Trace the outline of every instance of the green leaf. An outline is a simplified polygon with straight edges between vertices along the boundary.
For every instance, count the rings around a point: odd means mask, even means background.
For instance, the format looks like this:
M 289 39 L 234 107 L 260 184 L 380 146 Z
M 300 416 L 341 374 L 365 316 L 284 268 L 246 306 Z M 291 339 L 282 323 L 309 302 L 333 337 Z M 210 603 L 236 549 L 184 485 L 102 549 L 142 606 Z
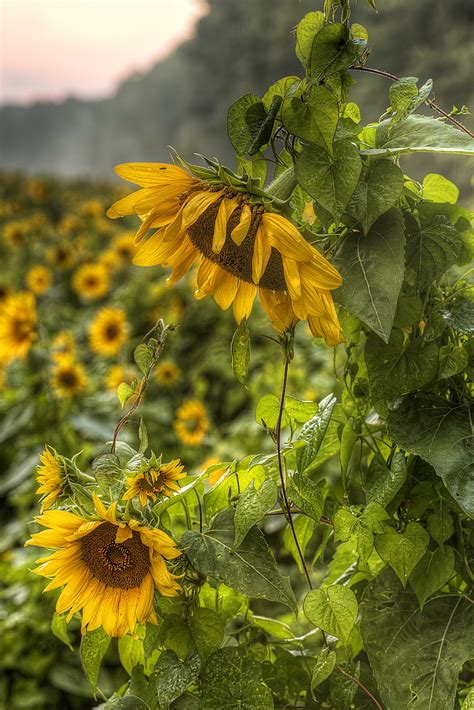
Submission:
M 366 173 L 362 175 L 347 207 L 347 212 L 357 220 L 362 226 L 366 235 L 370 228 L 379 217 L 393 207 L 400 197 L 404 183 L 403 174 L 399 167 L 390 160 L 386 159 L 373 161 L 368 167 Z
M 125 669 L 129 675 L 131 675 L 133 668 L 138 665 L 144 665 L 145 661 L 144 647 L 142 639 L 128 634 L 118 640 L 118 651 L 121 664 Z
M 423 303 L 419 297 L 407 295 L 406 293 L 400 292 L 393 325 L 395 328 L 404 329 L 418 323 L 421 319 L 423 308 Z
M 235 527 L 234 549 L 238 548 L 250 529 L 264 517 L 265 513 L 272 509 L 276 502 L 278 494 L 278 489 L 276 483 L 271 479 L 266 479 L 259 489 L 255 490 L 253 481 L 239 498 L 235 511 L 234 523 Z
M 385 508 L 393 499 L 400 490 L 405 482 L 407 475 L 407 470 L 405 456 L 400 452 L 396 452 L 393 458 L 389 469 L 381 455 L 375 455 L 369 467 L 366 483 L 366 497 L 368 503 L 377 502 Z
M 455 184 L 442 175 L 429 173 L 424 177 L 422 184 L 422 189 L 423 199 L 438 203 L 446 203 L 455 204 L 459 196 L 459 190 Z
M 338 103 L 334 93 L 322 85 L 313 85 L 310 90 L 305 100 L 296 97 L 285 100 L 282 109 L 282 121 L 288 132 L 293 134 L 308 142 L 317 144 L 332 154 L 332 145 L 339 117 Z
M 67 645 L 72 652 L 74 650 L 69 637 L 67 629 L 67 623 L 65 617 L 61 615 L 56 612 L 54 612 L 51 623 L 51 629 L 54 635 L 66 645 Z
M 392 528 L 388 528 L 386 533 L 377 536 L 375 542 L 376 549 L 381 558 L 391 566 L 405 587 L 409 576 L 426 551 L 429 541 L 429 536 L 425 529 L 418 523 L 414 522 L 409 522 L 403 533 L 398 533 Z
M 117 395 L 122 408 L 123 409 L 130 397 L 135 394 L 135 390 L 128 383 L 122 382 L 117 389 Z
M 268 110 L 273 102 L 273 98 L 276 96 L 282 97 L 284 99 L 300 94 L 303 90 L 303 82 L 299 77 L 292 75 L 293 76 L 288 76 L 278 80 L 271 85 L 263 96 L 262 101 L 266 109 Z
M 231 346 L 232 367 L 235 377 L 241 384 L 246 385 L 247 381 L 248 370 L 250 362 L 250 334 L 246 319 L 243 319 L 233 335 Z
M 305 146 L 297 159 L 295 169 L 296 177 L 301 187 L 325 209 L 330 212 L 337 224 L 345 210 L 358 183 L 362 165 L 358 151 L 350 141 L 339 141 L 334 144 L 334 150 L 332 155 L 318 145 L 312 144 Z
M 342 286 L 335 292 L 335 300 L 357 316 L 387 343 L 390 336 L 405 268 L 404 250 L 405 246 L 404 225 L 400 213 L 393 208 L 377 220 L 366 236 L 360 233 L 349 234 L 343 241 L 334 259 L 334 264 L 344 279 Z
M 240 592 L 249 596 L 282 603 L 295 612 L 297 608 L 295 598 L 288 579 L 281 576 L 272 553 L 259 529 L 255 527 L 250 530 L 240 547 L 234 552 L 233 547 L 235 535 L 234 510 L 223 510 L 215 518 L 211 529 L 202 533 L 191 531 L 184 533 L 181 539 L 182 548 L 194 567 L 203 574 L 208 575 Z
M 191 652 L 183 663 L 180 661 L 174 652 L 170 650 L 166 650 L 160 656 L 153 672 L 150 678 L 150 682 L 155 684 L 156 688 L 159 705 L 161 710 L 167 710 L 171 702 L 180 697 L 190 685 L 196 681 L 199 675 L 201 664 L 200 659 L 197 653 Z
M 288 416 L 292 429 L 296 428 L 298 424 L 304 423 L 313 417 L 318 410 L 318 405 L 312 401 L 303 401 L 288 395 L 285 397 L 284 410 Z
M 340 639 L 347 646 L 358 612 L 358 604 L 354 592 L 346 586 L 334 585 L 325 589 L 314 589 L 306 595 L 303 606 L 304 613 L 310 622 L 324 631 Z
M 314 533 L 316 526 L 316 521 L 306 515 L 298 515 L 293 517 L 293 524 L 301 552 L 304 556 L 306 548 Z M 303 574 L 304 570 L 291 528 L 288 524 L 285 528 L 283 535 L 283 541 L 285 548 L 292 555 L 298 566 L 300 573 Z
M 385 120 L 378 125 L 376 132 L 376 148 L 361 148 L 360 153 L 370 155 L 397 155 L 405 153 L 432 152 L 436 153 L 469 154 L 474 154 L 474 141 L 470 136 L 448 124 L 437 119 L 420 115 L 411 115 L 399 124 L 393 126 L 390 120 Z
M 448 511 L 442 501 L 440 501 L 440 505 L 438 509 L 432 513 L 428 519 L 427 526 L 428 531 L 432 538 L 440 545 L 441 545 L 453 535 L 454 529 L 453 517 Z
M 415 593 L 422 608 L 429 597 L 444 586 L 452 576 L 454 572 L 454 564 L 455 558 L 454 549 L 447 545 L 443 547 L 438 547 L 434 550 L 427 550 L 424 556 L 418 563 L 412 572 L 409 578 L 410 585 Z
M 312 46 L 309 66 L 311 79 L 314 81 L 320 81 L 325 78 L 350 67 L 359 54 L 359 49 L 358 45 L 352 38 L 346 25 L 340 24 L 328 24 L 321 29 L 315 36 Z
M 454 710 L 458 675 L 464 662 L 472 657 L 472 635 L 465 631 L 474 627 L 474 611 L 472 603 L 466 598 L 451 594 L 438 596 L 429 600 L 421 612 L 415 594 L 403 589 L 392 573 L 387 571 L 367 586 L 361 605 L 362 622 L 361 629 L 364 643 L 384 707 L 389 708 L 412 708 L 422 710 Z
M 289 639 L 295 637 L 289 626 L 283 622 L 278 620 L 255 615 L 250 613 L 249 617 L 252 623 L 256 626 L 263 629 L 267 634 L 283 639 Z
M 307 473 L 314 471 L 323 463 L 328 459 L 339 452 L 340 448 L 340 438 L 343 428 L 347 422 L 347 418 L 342 404 L 338 403 L 334 407 L 331 419 L 322 440 L 315 458 L 306 470 Z
M 450 302 L 447 310 L 442 311 L 442 317 L 452 328 L 458 332 L 469 335 L 474 334 L 474 300 L 458 296 Z
M 194 610 L 190 620 L 184 620 L 178 613 L 167 614 L 159 629 L 161 645 L 175 653 L 183 661 L 191 651 L 196 651 L 204 662 L 210 653 L 220 646 L 224 633 L 224 622 L 218 613 L 210 608 L 199 607 Z
M 405 398 L 399 407 L 390 412 L 387 419 L 389 435 L 398 445 L 411 453 L 416 454 L 432 465 L 450 493 L 467 515 L 474 518 L 474 484 L 472 448 L 473 443 L 471 414 L 467 405 L 454 405 L 431 394 L 419 393 L 417 395 Z
M 410 340 L 404 345 L 404 335 L 402 331 L 393 328 L 388 344 L 384 343 L 374 333 L 368 336 L 365 352 L 365 356 L 372 400 L 390 400 L 397 397 L 422 388 L 437 378 L 439 363 L 438 346 L 434 343 L 424 343 L 422 339 Z
M 269 394 L 262 397 L 257 404 L 256 411 L 256 422 L 260 425 L 271 429 L 275 428 L 278 420 L 280 407 L 280 401 L 279 397 L 273 394 Z M 282 427 L 288 426 L 289 422 L 288 415 L 283 411 L 282 422 L 281 421 Z
M 85 633 L 82 637 L 80 649 L 80 653 L 81 663 L 85 673 L 92 687 L 95 696 L 101 663 L 110 643 L 111 639 L 105 632 L 103 628 L 100 627 L 93 631 Z
M 324 25 L 324 14 L 320 11 L 308 12 L 299 23 L 296 28 L 296 55 L 305 68 L 309 62 L 313 42 L 316 35 Z
M 443 273 L 457 261 L 461 247 L 461 241 L 459 233 L 450 223 L 447 218 L 441 215 L 435 215 L 428 221 L 424 221 L 421 227 L 410 215 L 406 217 L 406 262 L 407 270 L 411 270 L 413 274 L 411 282 L 423 289 L 431 285 L 432 281 Z
M 230 142 L 236 151 L 237 155 L 243 155 L 251 149 L 267 117 L 267 111 L 259 97 L 251 93 L 247 93 L 234 102 L 229 109 L 227 119 L 227 130 Z
M 147 375 L 149 369 L 152 363 L 153 359 L 153 355 L 148 345 L 141 343 L 135 349 L 133 354 L 135 362 L 143 374 Z
M 391 120 L 393 125 L 402 121 L 410 114 L 417 110 L 426 100 L 431 92 L 434 83 L 429 79 L 419 90 L 417 86 L 418 77 L 403 77 L 391 85 L 389 92 L 392 108 L 392 116 Z
M 318 411 L 303 427 L 298 437 L 297 441 L 303 441 L 306 445 L 302 448 L 298 448 L 296 452 L 296 458 L 297 468 L 299 472 L 304 472 L 314 460 L 320 448 L 329 424 L 336 403 L 336 399 L 333 395 L 329 395 L 319 403 Z
M 327 491 L 326 485 L 324 481 L 315 482 L 308 473 L 296 472 L 292 477 L 287 488 L 288 495 L 298 508 L 311 517 L 318 523 L 322 514 L 324 506 L 324 502 Z
M 450 378 L 464 371 L 468 365 L 469 360 L 468 351 L 461 346 L 455 346 L 451 343 L 441 347 L 439 353 L 439 365 L 440 369 L 439 374 L 439 379 L 445 379 Z
M 105 710 L 149 710 L 149 705 L 142 699 L 132 694 L 125 695 L 127 696 L 109 699 L 105 705 L 103 706 Z
M 205 607 L 215 610 L 221 617 L 225 623 L 235 618 L 237 614 L 242 613 L 246 610 L 248 603 L 246 596 L 239 593 L 223 584 L 219 584 L 217 588 L 212 587 L 209 583 L 205 583 L 200 590 L 200 598 Z
M 271 693 L 261 681 L 261 665 L 243 653 L 242 649 L 229 647 L 218 650 L 210 656 L 201 674 L 201 681 L 203 689 L 200 710 L 251 710 L 273 710 L 274 706 Z
M 311 682 L 311 687 L 314 688 L 324 682 L 332 673 L 335 667 L 337 658 L 335 651 L 325 647 L 318 656 L 313 670 Z
M 351 539 L 355 539 L 357 552 L 362 561 L 366 562 L 372 553 L 374 542 L 374 535 L 365 521 L 359 518 L 347 509 L 341 508 L 336 512 L 334 519 L 334 540 L 347 541 Z

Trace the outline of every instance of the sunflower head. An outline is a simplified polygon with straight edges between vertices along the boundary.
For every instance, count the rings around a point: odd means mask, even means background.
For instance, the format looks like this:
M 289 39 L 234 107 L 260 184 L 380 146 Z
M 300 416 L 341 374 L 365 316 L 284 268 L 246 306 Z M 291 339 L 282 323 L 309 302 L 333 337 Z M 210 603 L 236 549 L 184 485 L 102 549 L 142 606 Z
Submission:
M 100 310 L 89 329 L 89 340 L 91 349 L 96 353 L 107 356 L 112 356 L 116 354 L 122 345 L 126 342 L 128 334 L 128 326 L 126 320 L 126 314 L 122 309 L 111 307 L 107 307 Z
M 141 525 L 135 520 L 124 520 L 117 515 L 115 502 L 107 509 L 99 498 L 93 494 L 96 516 L 91 520 L 64 510 L 49 510 L 36 518 L 37 523 L 44 527 L 43 531 L 32 535 L 26 544 L 55 549 L 53 553 L 37 560 L 38 566 L 35 573 L 52 579 L 44 591 L 64 587 L 57 601 L 56 610 L 60 614 L 66 612 L 68 622 L 76 612 L 82 611 L 82 632 L 95 630 L 101 626 L 109 636 L 121 637 L 128 633 L 133 633 L 137 623 L 157 623 L 153 602 L 155 587 L 163 596 L 176 596 L 180 590 L 176 576 L 168 570 L 165 560 L 172 560 L 180 555 L 173 540 L 161 530 Z
M 47 250 L 46 255 L 48 262 L 53 266 L 59 269 L 67 269 L 72 265 L 74 260 L 72 248 L 66 243 L 62 243 L 54 246 Z
M 21 292 L 12 295 L 5 300 L 0 309 L 0 362 L 6 364 L 17 358 L 24 359 L 28 353 L 32 344 L 37 338 L 36 329 L 37 317 L 35 299 L 31 292 Z
M 257 294 L 275 329 L 281 332 L 291 329 L 298 320 L 308 319 L 313 334 L 322 336 L 331 346 L 341 341 L 340 329 L 331 294 L 343 282 L 339 273 L 314 247 L 307 243 L 293 223 L 275 211 L 276 201 L 250 182 L 240 179 L 221 167 L 192 175 L 180 167 L 162 164 L 131 163 L 119 166 L 116 170 L 119 175 L 141 186 L 139 190 L 115 203 L 106 214 L 113 218 L 134 213 L 143 221 L 134 240 L 139 246 L 133 262 L 141 266 L 161 265 L 173 269 L 168 281 L 175 284 L 196 263 L 197 299 L 211 294 L 223 310 L 232 305 L 237 323 L 249 317 Z M 151 228 L 156 230 L 147 241 L 142 241 Z
M 188 399 L 178 409 L 176 413 L 176 418 L 174 422 L 174 427 L 177 435 L 183 444 L 193 447 L 200 445 L 209 427 L 209 423 L 207 410 L 204 404 L 200 401 L 196 399 Z
M 33 268 L 27 273 L 26 280 L 27 285 L 30 290 L 37 295 L 42 295 L 49 289 L 52 280 L 51 273 L 46 267 L 40 265 Z
M 56 335 L 52 342 L 52 356 L 53 360 L 57 360 L 65 358 L 72 359 L 74 358 L 76 347 L 75 338 L 71 331 L 67 330 L 63 330 Z
M 90 300 L 96 300 L 101 298 L 109 291 L 109 280 L 107 270 L 103 264 L 95 263 L 86 263 L 78 268 L 73 277 L 72 284 L 75 291 L 81 296 Z
M 52 371 L 51 382 L 53 390 L 57 397 L 62 398 L 71 398 L 84 390 L 87 384 L 87 379 L 85 371 L 82 365 L 76 362 L 69 357 L 65 356 L 57 358 Z
M 50 447 L 45 447 L 44 452 L 39 456 L 41 464 L 37 466 L 36 476 L 39 486 L 36 493 L 42 496 L 41 513 L 52 507 L 63 492 L 66 484 L 65 465 L 63 457 L 59 456 L 55 450 Z
M 179 367 L 171 360 L 167 360 L 165 359 L 158 363 L 155 370 L 155 377 L 159 384 L 168 389 L 173 387 L 182 379 L 182 373 Z
M 140 466 L 137 472 L 132 476 L 127 478 L 127 485 L 128 489 L 123 496 L 123 500 L 128 500 L 134 498 L 138 498 L 143 507 L 149 501 L 155 502 L 159 496 L 171 496 L 174 492 L 179 491 L 179 486 L 176 482 L 187 475 L 183 471 L 184 467 L 178 458 L 167 463 L 163 463 L 161 459 L 152 454 L 151 458 Z

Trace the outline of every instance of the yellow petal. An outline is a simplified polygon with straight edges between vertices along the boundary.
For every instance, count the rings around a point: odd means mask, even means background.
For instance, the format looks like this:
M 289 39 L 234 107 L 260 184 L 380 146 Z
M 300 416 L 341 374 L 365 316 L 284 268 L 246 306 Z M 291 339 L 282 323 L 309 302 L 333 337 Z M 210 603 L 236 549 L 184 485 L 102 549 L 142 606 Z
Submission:
M 114 541 L 118 544 L 122 543 L 129 539 L 133 537 L 133 531 L 127 526 L 123 527 L 121 527 L 117 528 L 116 536 Z
M 176 242 L 171 242 L 165 243 L 161 232 L 157 232 L 139 247 L 132 260 L 133 264 L 140 266 L 151 266 L 163 264 L 176 249 Z
M 316 250 L 310 245 L 305 240 L 293 224 L 286 219 L 278 215 L 271 213 L 266 213 L 261 217 L 271 245 L 275 247 L 282 255 L 287 256 L 298 261 L 307 261 L 312 259 Z
M 311 261 L 301 265 L 300 273 L 303 286 L 306 282 L 310 282 L 316 287 L 322 289 L 333 290 L 339 287 L 342 283 L 343 279 L 337 270 L 318 252 L 314 249 L 315 253 Z
M 241 280 L 235 297 L 233 303 L 233 310 L 235 319 L 238 324 L 245 318 L 248 319 L 252 310 L 253 302 L 255 298 L 257 290 L 256 286 Z
M 117 165 L 115 169 L 116 174 L 129 181 L 144 187 L 151 187 L 169 183 L 175 183 L 179 182 L 183 183 L 185 189 L 194 182 L 194 178 L 189 175 L 183 168 L 171 164 L 159 163 L 134 162 Z
M 198 191 L 191 194 L 184 205 L 182 213 L 183 227 L 186 229 L 197 221 L 202 214 L 213 204 L 220 198 L 222 191 Z
M 255 239 L 253 256 L 252 259 L 252 278 L 255 284 L 258 284 L 267 266 L 271 253 L 271 246 L 268 242 L 263 224 L 260 224 L 257 230 Z
M 239 224 L 233 229 L 231 233 L 231 237 L 234 242 L 237 246 L 241 245 L 247 235 L 251 222 L 252 217 L 252 213 L 250 207 L 246 204 L 244 204 L 241 214 Z
M 106 216 L 112 219 L 115 219 L 135 212 L 135 205 L 148 195 L 157 193 L 156 189 L 145 188 L 138 190 L 115 202 L 106 212 Z
M 227 310 L 233 301 L 239 286 L 239 280 L 231 274 L 221 270 L 213 291 L 213 296 L 219 307 L 223 310 Z
M 282 260 L 285 280 L 289 294 L 291 298 L 297 300 L 301 298 L 301 285 L 298 264 L 296 261 L 288 257 L 284 257 Z

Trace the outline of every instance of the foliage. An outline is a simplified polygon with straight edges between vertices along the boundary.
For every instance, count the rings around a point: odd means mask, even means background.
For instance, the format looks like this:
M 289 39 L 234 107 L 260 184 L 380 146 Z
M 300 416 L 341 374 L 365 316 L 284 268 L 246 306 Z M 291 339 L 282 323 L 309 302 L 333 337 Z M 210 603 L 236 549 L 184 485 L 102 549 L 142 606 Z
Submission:
M 24 359 L 9 363 L 3 398 L 7 511 L 19 520 L 6 527 L 6 553 L 16 560 L 33 499 L 35 452 L 45 439 L 63 458 L 67 479 L 57 498 L 60 507 L 92 517 L 91 494 L 97 493 L 131 523 L 162 529 L 178 542 L 182 555 L 172 564 L 183 592 L 174 598 L 155 594 L 157 625 L 147 622 L 114 643 L 100 627 L 83 635 L 80 656 L 95 699 L 104 708 L 246 708 L 301 707 L 456 708 L 468 697 L 472 658 L 472 517 L 472 333 L 467 262 L 472 241 L 472 213 L 457 204 L 457 186 L 432 172 L 420 183 L 402 173 L 398 156 L 423 150 L 457 155 L 473 151 L 473 143 L 460 128 L 418 111 L 432 89 L 408 78 L 391 86 L 389 109 L 377 124 L 362 126 L 359 108 L 349 100 L 350 68 L 365 69 L 368 32 L 350 21 L 349 2 L 325 0 L 324 13 L 309 12 L 295 29 L 300 75 L 282 78 L 261 95 L 245 94 L 228 111 L 228 135 L 236 153 L 238 169 L 248 187 L 299 226 L 302 236 L 336 265 L 345 281 L 335 294 L 345 341 L 331 353 L 300 326 L 275 335 L 261 311 L 232 333 L 231 319 L 214 307 L 192 302 L 189 282 L 166 292 L 153 271 L 136 270 L 110 257 L 120 237 L 101 217 L 103 203 L 83 202 L 79 224 L 70 217 L 71 206 L 97 186 L 66 186 L 5 176 L 3 186 L 8 208 L 1 217 L 10 236 L 3 250 L 12 267 L 12 289 L 23 286 L 19 262 L 34 265 L 66 238 L 75 243 L 66 272 L 54 271 L 54 287 L 38 298 L 39 338 Z M 123 305 L 131 331 L 119 358 L 134 374 L 125 382 L 115 382 L 116 393 L 104 394 L 105 358 L 87 347 L 86 320 L 96 308 L 88 295 L 71 289 L 70 270 L 93 259 L 105 266 L 111 288 L 101 300 Z M 131 477 L 160 466 L 162 461 L 179 456 L 188 469 L 176 492 L 163 493 L 144 503 L 123 498 Z M 193 395 L 208 406 L 211 428 L 194 450 L 179 441 L 179 430 L 170 426 L 183 399 Z M 52 363 L 74 358 L 85 365 L 89 384 L 65 399 L 47 372 Z M 76 355 L 54 354 L 53 336 L 70 321 L 76 343 Z M 128 680 L 112 685 L 101 677 L 101 662 L 113 664 L 116 653 Z M 58 642 L 71 643 L 63 616 L 54 616 L 53 630 Z M 174 389 L 159 371 L 166 356 L 175 366 Z M 7 701 L 15 697 L 17 680 L 8 678 L 2 690 Z M 39 598 L 25 587 L 34 609 L 32 618 L 42 621 Z M 105 253 L 98 246 L 99 239 L 112 241 Z M 14 234 L 34 235 L 17 245 Z

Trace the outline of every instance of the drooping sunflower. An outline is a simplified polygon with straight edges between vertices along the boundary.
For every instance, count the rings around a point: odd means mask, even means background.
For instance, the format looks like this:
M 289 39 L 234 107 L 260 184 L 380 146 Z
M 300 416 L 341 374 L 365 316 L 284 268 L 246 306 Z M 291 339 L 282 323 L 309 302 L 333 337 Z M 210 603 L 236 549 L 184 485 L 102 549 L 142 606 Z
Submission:
M 155 463 L 151 460 L 145 470 L 140 470 L 134 477 L 127 477 L 127 483 L 128 489 L 123 496 L 123 500 L 127 500 L 138 497 L 142 506 L 145 506 L 150 498 L 154 503 L 159 495 L 171 496 L 174 491 L 179 491 L 179 487 L 175 482 L 187 475 L 182 472 L 184 467 L 178 458 L 167 463 L 161 463 L 155 459 Z
M 109 291 L 109 280 L 107 270 L 103 264 L 95 263 L 86 263 L 78 268 L 73 277 L 72 284 L 75 291 L 80 295 L 88 299 L 95 300 L 103 297 Z
M 87 384 L 87 377 L 83 366 L 65 355 L 57 359 L 54 367 L 52 371 L 51 382 L 52 387 L 56 395 L 61 398 L 70 398 L 84 390 Z
M 45 591 L 65 586 L 56 603 L 56 610 L 59 614 L 66 612 L 68 622 L 76 612 L 82 611 L 82 633 L 102 627 L 109 636 L 123 637 L 128 632 L 133 633 L 137 623 L 158 623 L 153 606 L 155 586 L 163 596 L 176 596 L 181 588 L 176 582 L 177 577 L 167 570 L 165 559 L 172 560 L 180 555 L 173 540 L 161 530 L 148 528 L 133 520 L 124 521 L 117 518 L 115 502 L 107 509 L 94 493 L 93 497 L 98 520 L 88 520 L 65 510 L 49 510 L 35 519 L 38 523 L 47 529 L 33 535 L 25 544 L 56 549 L 56 552 L 37 560 L 39 566 L 34 570 L 36 574 L 52 578 Z
M 47 447 L 44 450 L 40 457 L 41 464 L 37 466 L 36 473 L 36 477 L 39 484 L 36 494 L 42 496 L 41 513 L 52 507 L 65 488 L 65 470 L 64 463 L 61 457 Z
M 197 299 L 211 294 L 222 309 L 227 309 L 232 303 L 235 318 L 238 323 L 249 317 L 257 294 L 275 329 L 281 333 L 290 328 L 299 320 L 308 320 L 313 335 L 323 337 L 330 346 L 341 342 L 340 328 L 331 293 L 343 283 L 340 274 L 319 252 L 304 239 L 298 230 L 287 218 L 270 210 L 268 201 L 248 192 L 235 181 L 225 185 L 220 178 L 195 178 L 179 166 L 156 163 L 130 163 L 117 166 L 116 172 L 122 177 L 139 185 L 140 189 L 116 202 L 106 213 L 111 219 L 135 213 L 143 220 L 134 241 L 140 245 L 132 262 L 141 266 L 162 265 L 173 269 L 167 281 L 174 283 L 181 279 L 196 261 Z M 140 243 L 151 228 L 157 229 L 147 241 Z
M 9 296 L 0 308 L 0 362 L 6 364 L 17 358 L 24 359 L 28 353 L 32 344 L 37 338 L 36 329 L 37 317 L 35 299 L 31 292 L 20 292 Z
M 126 314 L 122 309 L 111 307 L 106 307 L 101 309 L 92 323 L 89 329 L 89 341 L 91 349 L 95 352 L 102 355 L 109 356 L 115 355 L 126 341 L 128 334 L 128 327 L 126 319 Z
M 52 280 L 51 273 L 46 267 L 39 265 L 34 267 L 27 273 L 26 280 L 27 285 L 30 290 L 37 295 L 43 295 L 50 288 Z
M 174 422 L 174 427 L 178 437 L 184 445 L 193 446 L 198 446 L 202 441 L 209 427 L 209 421 L 206 407 L 202 402 L 196 399 L 189 399 L 182 404 L 178 409 L 176 413 L 176 418 Z
M 180 381 L 182 377 L 182 373 L 179 367 L 171 360 L 166 360 L 166 359 L 158 363 L 155 370 L 155 378 L 159 384 L 166 388 L 171 388 Z

